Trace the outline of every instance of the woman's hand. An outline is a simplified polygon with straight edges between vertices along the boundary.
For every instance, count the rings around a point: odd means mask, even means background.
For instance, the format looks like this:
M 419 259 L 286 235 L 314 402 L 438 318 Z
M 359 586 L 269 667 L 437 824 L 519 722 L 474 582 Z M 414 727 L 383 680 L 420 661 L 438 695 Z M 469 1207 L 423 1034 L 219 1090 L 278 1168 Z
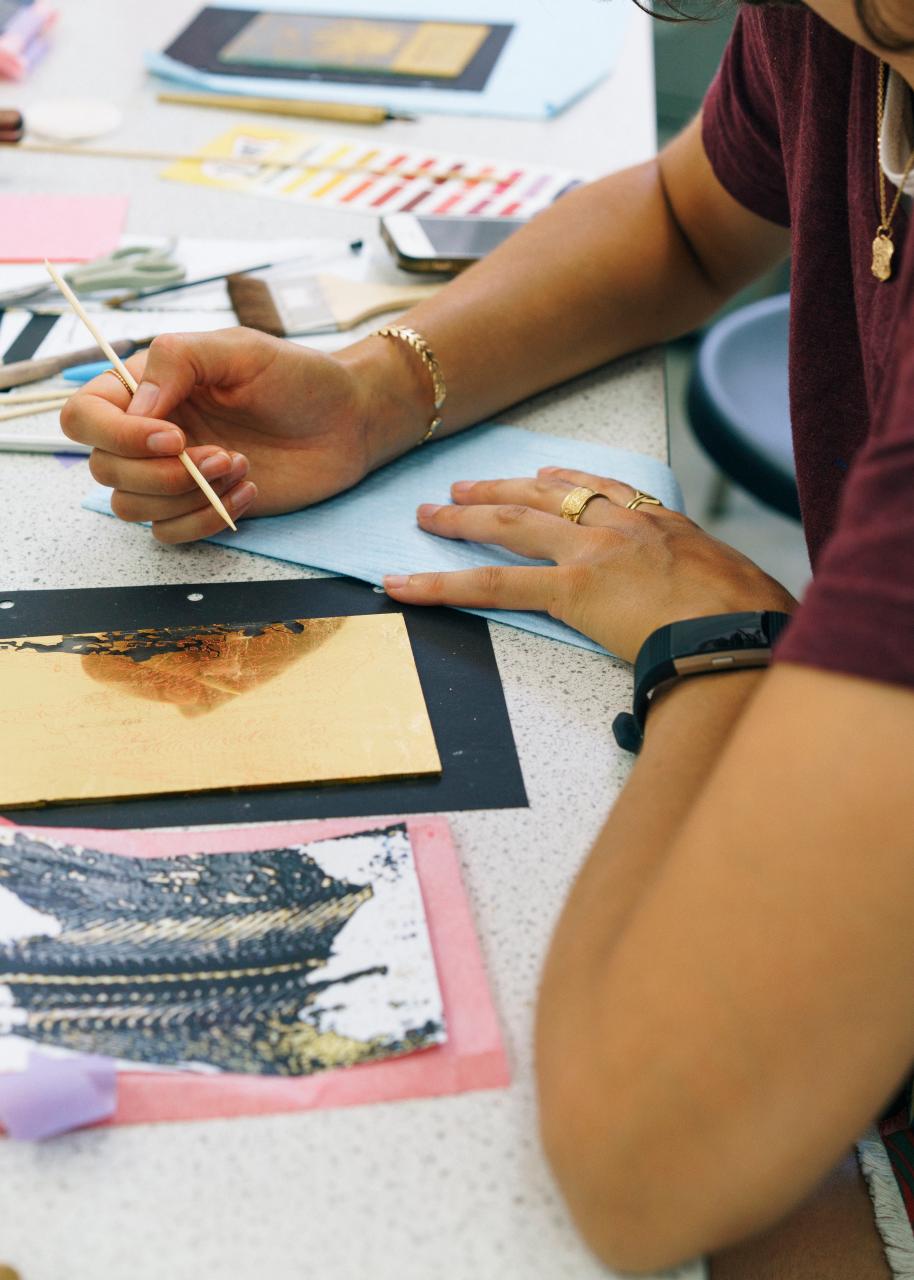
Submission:
M 380 459 L 367 431 L 372 410 L 357 365 L 246 329 L 230 329 L 204 334 L 168 335 L 155 339 L 147 354 L 138 354 L 127 364 L 141 385 L 132 399 L 116 377 L 103 373 L 70 399 L 60 418 L 67 437 L 93 447 L 89 468 L 97 481 L 113 488 L 112 505 L 115 514 L 128 521 L 151 521 L 156 538 L 173 544 L 212 535 L 224 526 L 176 456 L 185 448 L 234 516 L 275 514 L 318 501 L 358 482 Z M 419 398 L 415 412 L 425 412 Z
M 542 468 L 535 478 L 458 483 L 452 486 L 453 506 L 420 506 L 417 517 L 422 528 L 439 536 L 497 545 L 533 559 L 555 561 L 554 567 L 491 567 L 454 572 L 385 577 L 388 594 L 405 603 L 542 611 L 560 619 L 631 663 L 648 634 L 669 622 L 721 613 L 762 610 L 792 611 L 797 603 L 787 591 L 743 555 L 705 533 L 685 516 L 656 505 L 625 509 L 636 491 L 629 485 L 576 470 Z M 562 500 L 575 486 L 585 486 L 602 495 L 590 501 L 577 525 L 559 515 Z

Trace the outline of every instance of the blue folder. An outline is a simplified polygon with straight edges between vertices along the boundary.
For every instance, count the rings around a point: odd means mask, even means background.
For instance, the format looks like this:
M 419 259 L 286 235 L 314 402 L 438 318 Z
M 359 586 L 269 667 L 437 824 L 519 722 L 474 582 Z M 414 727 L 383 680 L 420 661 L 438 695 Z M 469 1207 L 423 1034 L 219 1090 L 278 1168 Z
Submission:
M 321 13 L 383 18 L 429 19 L 514 24 L 514 28 L 483 91 L 467 92 L 434 88 L 352 84 L 267 77 L 223 75 L 202 71 L 160 53 L 146 53 L 146 68 L 160 77 L 212 92 L 377 105 L 400 112 L 483 115 L 540 119 L 556 115 L 603 79 L 613 69 L 633 6 L 626 0 L 556 0 L 551 4 L 531 0 L 452 0 L 433 6 L 426 0 L 324 0 L 310 7 Z M 306 0 L 270 0 L 262 6 L 268 10 L 308 11 Z M 252 0 L 218 0 L 222 8 L 253 9 Z

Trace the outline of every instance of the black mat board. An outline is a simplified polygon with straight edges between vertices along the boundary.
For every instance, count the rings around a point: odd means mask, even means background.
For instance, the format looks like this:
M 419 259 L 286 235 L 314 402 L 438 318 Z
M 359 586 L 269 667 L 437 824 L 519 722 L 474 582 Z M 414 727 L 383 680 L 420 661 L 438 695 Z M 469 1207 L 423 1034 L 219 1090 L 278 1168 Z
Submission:
M 290 618 L 403 613 L 443 768 L 442 777 L 158 797 L 6 810 L 3 815 L 23 825 L 125 828 L 424 813 L 466 809 L 525 807 L 528 802 L 486 621 L 451 610 L 402 607 L 364 584 L 345 578 L 306 580 L 0 592 L 0 638 L 215 623 L 245 624 Z
M 3 363 L 7 364 L 29 359 L 34 355 L 60 318 L 56 315 L 35 314 L 31 317 L 14 340 L 3 354 Z
M 227 9 L 206 6 L 164 51 L 167 56 L 200 71 L 230 77 L 251 77 L 406 88 L 431 88 L 451 91 L 482 92 L 513 29 L 513 24 L 489 24 L 490 32 L 460 76 L 443 78 L 392 73 L 282 67 L 268 67 L 261 64 L 224 63 L 219 60 L 219 52 L 254 18 L 270 9 Z M 450 19 L 445 13 L 427 16 L 429 22 L 455 21 L 466 25 L 466 19 Z M 373 20 L 404 21 L 402 15 L 370 15 Z M 345 18 L 345 14 L 325 14 L 302 8 L 301 12 L 322 16 Z

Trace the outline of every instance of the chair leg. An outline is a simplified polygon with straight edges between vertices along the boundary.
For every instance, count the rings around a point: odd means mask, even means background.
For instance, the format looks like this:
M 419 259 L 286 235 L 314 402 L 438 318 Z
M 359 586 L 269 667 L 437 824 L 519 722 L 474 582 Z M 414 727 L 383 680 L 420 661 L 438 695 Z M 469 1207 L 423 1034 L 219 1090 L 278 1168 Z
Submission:
M 732 488 L 729 478 L 721 471 L 717 471 L 712 481 L 705 508 L 705 518 L 709 521 L 721 519 L 728 513 Z

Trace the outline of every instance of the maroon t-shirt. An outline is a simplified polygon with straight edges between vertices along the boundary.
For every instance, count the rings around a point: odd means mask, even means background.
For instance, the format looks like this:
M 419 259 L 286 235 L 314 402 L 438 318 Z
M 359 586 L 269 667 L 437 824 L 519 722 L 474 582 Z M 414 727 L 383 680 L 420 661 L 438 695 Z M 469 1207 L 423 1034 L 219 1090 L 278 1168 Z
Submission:
M 717 179 L 745 208 L 792 229 L 790 400 L 799 493 L 814 579 L 776 656 L 781 659 L 914 687 L 914 242 L 903 207 L 896 213 L 894 278 L 882 284 L 871 275 L 872 243 L 880 221 L 876 121 L 878 61 L 804 8 L 743 9 L 703 110 L 703 140 Z M 889 203 L 896 192 L 888 182 Z

